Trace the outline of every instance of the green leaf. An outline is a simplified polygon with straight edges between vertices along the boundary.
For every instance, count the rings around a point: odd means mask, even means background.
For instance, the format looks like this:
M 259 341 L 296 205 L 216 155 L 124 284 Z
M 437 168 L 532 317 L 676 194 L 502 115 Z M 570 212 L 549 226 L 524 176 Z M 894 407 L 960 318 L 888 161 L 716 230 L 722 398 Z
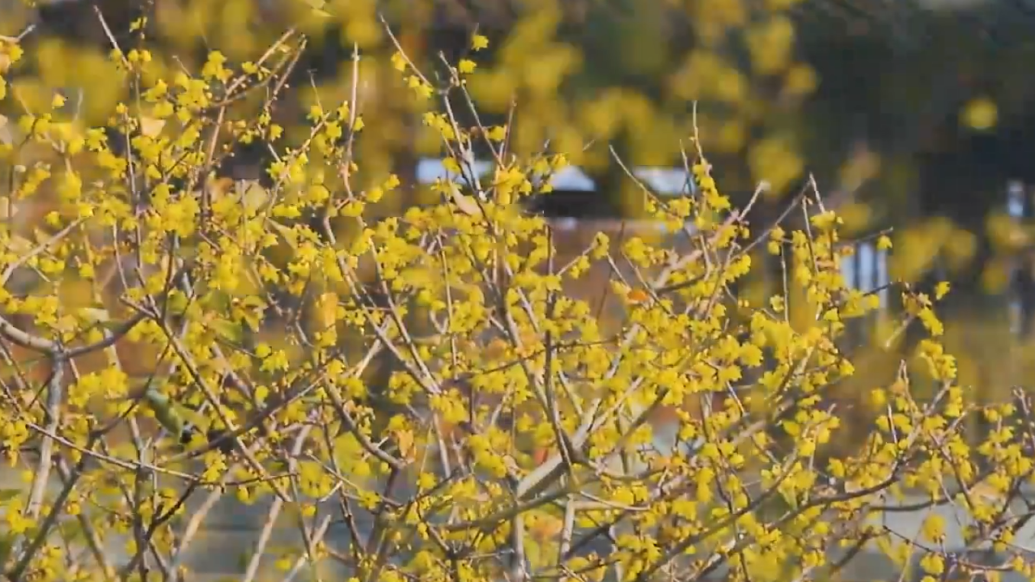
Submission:
M 69 542 L 75 542 L 84 541 L 86 537 L 85 533 L 79 521 L 75 520 L 65 520 L 60 526 L 63 538 Z
M 293 229 L 274 220 L 270 219 L 267 222 L 273 229 L 277 231 L 292 250 L 298 250 L 298 235 Z
M 185 312 L 189 304 L 189 300 L 185 294 L 179 290 L 173 290 L 168 294 L 167 305 L 167 309 L 171 314 L 178 315 Z
M 0 502 L 8 501 L 17 497 L 24 492 L 20 489 L 2 488 L 4 489 L 0 489 Z
M 204 432 L 208 430 L 211 424 L 210 419 L 205 415 L 186 406 L 175 404 L 173 405 L 175 410 L 191 425 Z
M 243 331 L 241 323 L 224 320 L 216 320 L 211 323 L 212 327 L 220 337 L 233 343 L 237 344 L 241 343 L 243 336 Z
M 247 213 L 254 215 L 258 213 L 266 205 L 270 198 L 268 191 L 260 185 L 258 181 L 252 180 L 240 180 L 236 185 L 236 189 Z

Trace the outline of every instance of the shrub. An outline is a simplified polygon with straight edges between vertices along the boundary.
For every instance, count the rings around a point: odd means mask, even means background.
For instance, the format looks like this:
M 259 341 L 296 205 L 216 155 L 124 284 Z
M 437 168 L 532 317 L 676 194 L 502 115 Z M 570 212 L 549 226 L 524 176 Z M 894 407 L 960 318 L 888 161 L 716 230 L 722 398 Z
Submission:
M 854 374 L 845 325 L 878 308 L 875 295 L 847 289 L 840 277 L 839 221 L 811 186 L 787 213 L 804 216 L 798 228 L 749 224 L 751 202 L 738 212 L 718 188 L 696 139 L 686 157 L 691 195 L 662 200 L 642 186 L 647 212 L 681 238 L 679 248 L 638 235 L 614 241 L 602 233 L 575 256 L 560 257 L 549 222 L 522 211 L 522 201 L 549 192 L 549 179 L 566 161 L 548 150 L 525 160 L 509 154 L 510 127 L 461 126 L 459 111 L 478 119 L 464 82 L 477 58 L 439 66 L 437 78 L 417 70 L 401 51 L 394 59 L 430 127 L 438 131 L 454 178 L 434 184 L 441 202 L 375 220 L 371 208 L 403 187 L 394 175 L 366 176 L 352 146 L 364 134 L 355 74 L 350 100 L 313 106 L 309 133 L 292 142 L 272 114 L 305 38 L 288 32 L 260 61 L 235 65 L 215 51 L 201 70 L 159 74 L 145 49 L 112 53 L 133 98 L 115 108 L 107 127 L 81 127 L 56 95 L 52 111 L 24 111 L 6 126 L 3 249 L 3 391 L 0 425 L 6 457 L 28 473 L 29 487 L 2 491 L 0 563 L 11 580 L 146 578 L 194 579 L 184 564 L 214 501 L 226 495 L 267 512 L 260 537 L 241 570 L 248 582 L 275 566 L 287 578 L 328 567 L 351 580 L 692 580 L 720 576 L 752 581 L 836 578 L 865 545 L 880 548 L 904 565 L 916 549 L 927 579 L 980 571 L 1032 570 L 1013 534 L 1032 514 L 1014 502 L 1032 476 L 1030 407 L 1026 396 L 978 409 L 966 404 L 933 307 L 947 287 L 925 294 L 904 286 L 901 330 L 916 320 L 927 332 L 914 360 L 869 394 L 866 442 L 844 454 L 831 452 L 842 424 L 831 391 Z M 737 296 L 734 285 L 757 266 L 764 249 L 783 263 L 784 291 L 757 304 Z M 247 144 L 263 144 L 274 157 L 263 180 L 232 182 L 219 174 L 220 163 Z M 990 543 L 1001 561 L 982 567 L 948 544 L 946 520 L 932 509 L 954 503 L 967 512 L 966 549 Z M 882 517 L 909 491 L 928 517 L 915 540 L 885 525 Z M 969 414 L 982 414 L 995 428 L 985 443 L 969 445 L 960 428 Z M 609 284 L 587 299 L 567 291 L 594 269 L 607 271 Z M 468 163 L 475 148 L 495 159 L 496 169 L 480 177 Z M 18 44 L 0 43 L 6 76 L 17 74 Z M 296 545 L 273 544 L 270 532 L 285 524 L 301 534 Z M 246 116 L 242 103 L 262 95 L 261 114 Z M 618 325 L 600 318 L 607 302 L 620 308 Z M 333 527 L 346 542 L 342 548 L 325 540 Z

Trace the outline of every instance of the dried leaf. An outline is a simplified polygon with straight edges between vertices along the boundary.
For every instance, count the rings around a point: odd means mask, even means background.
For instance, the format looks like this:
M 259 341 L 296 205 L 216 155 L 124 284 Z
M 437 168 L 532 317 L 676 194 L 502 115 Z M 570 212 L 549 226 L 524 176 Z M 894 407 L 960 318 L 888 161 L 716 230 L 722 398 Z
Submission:
M 317 306 L 318 322 L 321 329 L 328 329 L 335 325 L 337 318 L 338 297 L 336 293 L 328 292 L 321 295 Z
M 45 230 L 38 228 L 34 228 L 34 237 L 37 246 L 41 246 L 45 245 L 49 243 L 53 235 Z
M 628 293 L 627 297 L 629 301 L 637 303 L 645 301 L 649 299 L 649 294 L 645 291 L 641 289 L 633 289 Z
M 396 439 L 399 449 L 401 455 L 405 460 L 409 461 L 414 458 L 415 448 L 415 441 L 413 432 L 405 429 L 396 432 Z
M 92 308 L 82 308 L 81 313 L 86 320 L 92 323 L 102 323 L 110 321 L 110 315 L 106 309 Z
M 13 252 L 18 254 L 31 252 L 35 245 L 30 240 L 20 235 L 15 234 L 10 237 L 8 245 L 8 249 Z

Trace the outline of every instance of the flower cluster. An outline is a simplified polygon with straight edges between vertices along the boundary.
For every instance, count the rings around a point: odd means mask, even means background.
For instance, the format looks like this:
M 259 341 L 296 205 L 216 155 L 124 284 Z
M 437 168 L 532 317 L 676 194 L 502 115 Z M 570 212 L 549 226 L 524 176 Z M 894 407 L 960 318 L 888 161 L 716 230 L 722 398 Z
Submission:
M 215 500 L 230 491 L 241 504 L 267 509 L 267 534 L 284 514 L 303 535 L 298 546 L 276 547 L 265 534 L 249 556 L 244 579 L 253 580 L 264 560 L 285 571 L 334 566 L 354 580 L 653 579 L 701 579 L 716 571 L 755 582 L 832 577 L 848 563 L 831 560 L 832 550 L 880 549 L 903 563 L 919 548 L 929 582 L 952 570 L 967 576 L 986 568 L 950 554 L 946 520 L 931 512 L 915 540 L 872 519 L 909 491 L 922 511 L 951 503 L 967 513 L 966 544 L 989 543 L 1004 560 L 996 569 L 1035 574 L 1013 537 L 1025 519 L 1008 502 L 1032 480 L 1030 403 L 1027 395 L 981 407 L 967 402 L 936 311 L 948 285 L 924 291 L 900 284 L 903 308 L 895 323 L 924 330 L 914 355 L 867 394 L 870 429 L 854 447 L 833 447 L 845 430 L 834 390 L 857 377 L 848 324 L 878 310 L 873 294 L 847 288 L 840 267 L 848 253 L 839 219 L 812 189 L 794 207 L 804 219 L 762 230 L 720 189 L 701 150 L 687 156 L 692 194 L 672 200 L 640 190 L 649 218 L 680 232 L 684 245 L 600 233 L 579 253 L 559 250 L 550 221 L 523 211 L 529 198 L 550 195 L 550 179 L 569 162 L 558 150 L 519 156 L 511 125 L 482 126 L 467 86 L 489 39 L 474 34 L 469 56 L 432 74 L 418 70 L 390 29 L 384 29 L 397 51 L 391 63 L 445 156 L 448 175 L 431 188 L 437 199 L 386 218 L 376 207 L 413 186 L 357 153 L 368 137 L 359 92 L 365 70 L 357 57 L 349 97 L 333 99 L 316 90 L 303 132 L 287 131 L 276 107 L 309 38 L 290 30 L 258 59 L 240 62 L 213 50 L 196 71 L 168 67 L 144 45 L 110 53 L 125 92 L 97 126 L 85 126 L 55 96 L 46 110 L 25 108 L 2 154 L 13 168 L 2 192 L 10 219 L 0 223 L 0 337 L 4 338 L 0 428 L 4 458 L 27 473 L 27 488 L 0 491 L 0 568 L 14 580 L 131 578 L 158 568 L 190 580 L 182 562 Z M 241 148 L 256 143 L 271 153 L 258 179 L 231 181 L 222 168 Z M 758 303 L 737 290 L 771 256 L 782 264 L 780 288 Z M 557 46 L 525 89 L 550 93 L 573 58 Z M 775 22 L 751 41 L 766 72 L 780 69 L 782 60 L 757 48 L 787 42 L 786 23 Z M 592 298 L 571 293 L 572 286 L 601 271 L 608 277 Z M 992 427 L 983 443 L 968 441 L 964 419 L 981 418 Z M 328 541 L 331 522 L 344 524 L 347 552 Z M 600 316 L 605 303 L 618 302 L 623 319 L 614 326 Z M 471 164 L 476 147 L 495 162 L 486 174 Z M 126 559 L 115 565 L 103 548 L 120 541 Z M 21 49 L 3 41 L 0 55 L 13 65 Z M 143 40 L 147 27 L 138 20 L 129 32 Z

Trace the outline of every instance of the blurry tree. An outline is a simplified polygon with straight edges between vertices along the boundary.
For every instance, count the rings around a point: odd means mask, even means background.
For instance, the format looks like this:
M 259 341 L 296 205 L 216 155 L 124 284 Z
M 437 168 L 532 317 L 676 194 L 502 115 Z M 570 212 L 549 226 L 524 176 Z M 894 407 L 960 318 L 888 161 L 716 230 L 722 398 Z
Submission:
M 947 342 L 960 356 L 960 372 L 966 383 L 987 385 L 993 376 L 1007 383 L 1030 383 L 1030 369 L 1020 363 L 1030 358 L 1031 347 L 1012 340 L 1009 306 L 1014 295 L 1032 288 L 1031 281 L 1017 261 L 1030 245 L 1030 231 L 1007 211 L 1007 184 L 1018 180 L 1029 192 L 1035 176 L 1030 160 L 1035 158 L 1035 112 L 1031 107 L 1035 86 L 1026 71 L 1035 54 L 1031 35 L 1035 12 L 1024 2 L 896 2 L 861 11 L 862 4 L 815 1 L 796 14 L 802 34 L 803 57 L 816 68 L 823 83 L 806 105 L 802 117 L 808 120 L 806 155 L 811 167 L 833 169 L 852 139 L 864 140 L 880 168 L 856 195 L 873 227 L 896 226 L 896 248 L 891 267 L 893 277 L 906 280 L 927 279 L 927 288 L 938 279 L 951 278 L 957 291 L 947 305 Z M 1021 306 L 1031 305 L 1031 298 L 1020 297 Z M 820 182 L 831 183 L 829 173 Z M 1031 318 L 1030 307 L 1021 316 Z

